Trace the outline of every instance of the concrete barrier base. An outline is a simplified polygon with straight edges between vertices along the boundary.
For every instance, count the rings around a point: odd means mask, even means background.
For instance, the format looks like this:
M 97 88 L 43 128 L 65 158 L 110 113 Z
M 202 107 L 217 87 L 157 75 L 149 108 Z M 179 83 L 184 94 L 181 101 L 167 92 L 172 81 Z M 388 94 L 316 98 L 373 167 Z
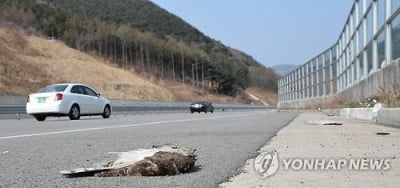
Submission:
M 340 116 L 346 118 L 356 119 L 361 120 L 372 121 L 381 124 L 395 127 L 400 128 L 400 108 L 383 108 L 379 111 L 374 113 L 372 108 L 345 108 L 343 109 L 327 109 L 323 110 L 324 113 L 328 115 L 333 115 Z
M 385 108 L 387 109 L 382 109 L 382 110 L 378 112 L 377 121 L 378 123 L 392 126 L 400 128 L 400 108 Z

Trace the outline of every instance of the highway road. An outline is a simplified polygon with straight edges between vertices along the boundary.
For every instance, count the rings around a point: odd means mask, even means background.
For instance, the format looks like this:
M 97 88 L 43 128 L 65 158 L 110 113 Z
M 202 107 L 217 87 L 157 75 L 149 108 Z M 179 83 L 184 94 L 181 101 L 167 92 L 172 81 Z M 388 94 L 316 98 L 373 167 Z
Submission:
M 214 187 L 237 173 L 239 168 L 244 165 L 246 159 L 256 156 L 256 151 L 281 129 L 297 116 L 297 113 L 289 112 L 274 112 L 270 110 L 260 110 L 256 111 L 232 112 L 220 112 L 212 114 L 169 113 L 163 114 L 128 115 L 118 115 L 106 120 L 99 117 L 85 117 L 77 121 L 71 121 L 66 118 L 49 118 L 44 122 L 38 122 L 33 119 L 11 120 L 0 120 L 0 187 Z M 107 153 L 114 151 L 126 151 L 141 148 L 149 148 L 153 145 L 159 145 L 166 143 L 172 143 L 182 146 L 196 148 L 197 160 L 196 165 L 190 173 L 174 176 L 152 177 L 113 177 L 109 178 L 93 177 L 67 178 L 62 176 L 58 171 L 80 167 L 91 167 L 95 163 L 105 162 L 113 157 Z

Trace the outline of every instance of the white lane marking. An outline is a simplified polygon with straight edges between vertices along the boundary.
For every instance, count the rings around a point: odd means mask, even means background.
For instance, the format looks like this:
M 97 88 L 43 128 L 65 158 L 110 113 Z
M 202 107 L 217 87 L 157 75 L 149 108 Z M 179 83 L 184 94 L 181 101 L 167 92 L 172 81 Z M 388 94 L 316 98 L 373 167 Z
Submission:
M 237 115 L 223 116 L 207 118 L 186 119 L 180 120 L 159 121 L 155 122 L 150 122 L 133 124 L 125 125 L 112 126 L 104 127 L 99 127 L 83 129 L 78 129 L 62 131 L 46 132 L 42 133 L 30 134 L 17 135 L 0 137 L 0 140 L 12 139 L 19 138 L 31 137 L 40 136 L 52 135 L 59 134 L 71 133 L 78 132 L 83 132 L 100 130 L 111 129 L 124 128 L 140 126 L 149 125 L 156 125 L 168 123 L 185 122 L 195 121 L 202 120 L 207 120 L 222 119 L 226 118 L 245 117 L 250 115 L 248 114 L 246 115 Z

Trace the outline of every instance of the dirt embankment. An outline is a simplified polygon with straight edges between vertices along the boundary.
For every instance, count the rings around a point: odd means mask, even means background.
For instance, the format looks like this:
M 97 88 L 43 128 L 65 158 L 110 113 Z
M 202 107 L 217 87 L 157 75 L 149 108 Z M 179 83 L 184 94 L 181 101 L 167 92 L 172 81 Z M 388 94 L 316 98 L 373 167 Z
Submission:
M 130 70 L 122 69 L 116 66 L 107 60 L 75 50 L 67 46 L 62 41 L 50 40 L 36 36 L 28 35 L 22 30 L 16 29 L 0 28 L 0 94 L 20 94 L 25 95 L 29 93 L 34 92 L 47 84 L 65 82 L 75 82 L 84 83 L 90 85 L 109 98 L 122 99 L 156 100 L 165 101 L 191 101 L 203 99 L 221 103 L 252 103 L 248 96 L 229 97 L 210 93 L 194 87 L 177 82 L 143 78 L 136 73 L 134 69 Z M 253 91 L 250 93 L 259 93 Z

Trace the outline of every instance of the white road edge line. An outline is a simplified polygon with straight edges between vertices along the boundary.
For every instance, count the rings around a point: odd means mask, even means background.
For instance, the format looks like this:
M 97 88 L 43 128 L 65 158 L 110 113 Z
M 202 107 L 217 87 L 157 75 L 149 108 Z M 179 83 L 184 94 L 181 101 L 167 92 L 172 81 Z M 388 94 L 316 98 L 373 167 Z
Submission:
M 149 125 L 156 125 L 168 123 L 185 122 L 195 121 L 202 120 L 207 120 L 220 119 L 229 118 L 242 117 L 251 116 L 248 114 L 246 115 L 236 115 L 224 116 L 208 118 L 185 119 L 181 120 L 174 120 L 164 121 L 150 122 L 133 124 L 103 127 L 91 128 L 83 129 L 79 129 L 62 131 L 48 132 L 32 134 L 17 135 L 0 137 L 0 140 L 5 140 L 9 139 L 22 138 L 29 137 L 42 136 L 60 134 L 70 133 L 79 132 L 95 131 L 100 130 L 111 129 L 124 128 L 140 126 Z

